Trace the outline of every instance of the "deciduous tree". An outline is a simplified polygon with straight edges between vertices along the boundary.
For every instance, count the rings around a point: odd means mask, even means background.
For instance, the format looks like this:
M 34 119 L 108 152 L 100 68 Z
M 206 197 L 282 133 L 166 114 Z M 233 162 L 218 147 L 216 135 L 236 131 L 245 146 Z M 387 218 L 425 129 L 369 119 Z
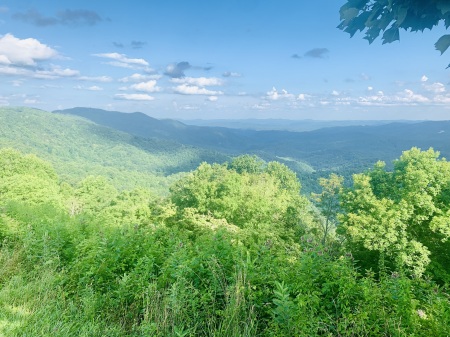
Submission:
M 450 206 L 448 202 L 450 195 L 450 164 L 444 159 L 439 159 L 439 153 L 431 149 L 424 151 L 413 147 L 394 162 L 394 168 L 392 172 L 387 171 L 383 163 L 378 163 L 373 170 L 366 173 L 354 175 L 353 186 L 344 192 L 342 196 L 343 213 L 340 217 L 341 224 L 340 231 L 348 240 L 348 247 L 357 254 L 366 251 L 373 251 L 379 254 L 381 264 L 383 267 L 384 258 L 396 268 L 408 270 L 415 275 L 420 275 L 424 272 L 431 261 L 450 273 L 445 258 L 448 254 L 448 240 L 450 236 Z

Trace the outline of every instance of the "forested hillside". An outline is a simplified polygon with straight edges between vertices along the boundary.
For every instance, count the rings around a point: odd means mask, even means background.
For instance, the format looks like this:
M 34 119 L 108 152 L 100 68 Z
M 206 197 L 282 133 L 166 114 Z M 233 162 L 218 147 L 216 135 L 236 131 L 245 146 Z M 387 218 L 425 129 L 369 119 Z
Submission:
M 314 205 L 300 194 L 301 183 L 289 168 L 277 162 L 266 163 L 253 156 L 240 156 L 225 164 L 203 164 L 173 184 L 168 198 L 160 198 L 146 188 L 118 191 L 104 176 L 90 177 L 69 184 L 57 175 L 51 164 L 32 155 L 25 155 L 13 149 L 0 149 L 0 334 L 7 336 L 281 336 L 448 336 L 450 322 L 449 270 L 450 165 L 433 151 L 409 150 L 395 162 L 393 172 L 380 163 L 369 172 L 355 176 L 352 187 L 344 190 L 337 175 L 321 180 L 322 191 L 314 197 Z
M 52 163 L 60 177 L 70 183 L 74 183 L 89 175 L 101 175 L 112 181 L 114 185 L 120 189 L 130 189 L 138 186 L 151 188 L 157 190 L 159 194 L 167 193 L 169 182 L 175 178 L 177 174 L 194 169 L 203 161 L 212 162 L 224 162 L 228 157 L 215 151 L 199 149 L 192 146 L 183 145 L 167 139 L 145 139 L 95 124 L 79 117 L 54 114 L 40 110 L 25 108 L 8 108 L 2 107 L 0 111 L 0 147 L 11 147 L 27 153 L 33 153 Z
M 400 156 L 402 152 L 415 146 L 424 149 L 431 147 L 441 152 L 444 157 L 450 157 L 450 121 L 407 123 L 393 123 L 380 125 L 333 127 L 307 132 L 261 131 L 212 127 L 203 127 L 188 125 L 172 120 L 157 120 L 141 113 L 129 114 L 105 110 L 84 108 L 74 108 L 57 112 L 81 116 L 100 124 L 146 138 L 164 140 L 175 140 L 181 143 L 234 155 L 255 154 L 267 161 L 282 161 L 299 175 L 307 192 L 317 191 L 317 178 L 328 176 L 332 172 L 342 174 L 349 183 L 353 174 L 366 170 L 374 165 L 378 160 L 383 160 L 390 165 L 391 161 Z

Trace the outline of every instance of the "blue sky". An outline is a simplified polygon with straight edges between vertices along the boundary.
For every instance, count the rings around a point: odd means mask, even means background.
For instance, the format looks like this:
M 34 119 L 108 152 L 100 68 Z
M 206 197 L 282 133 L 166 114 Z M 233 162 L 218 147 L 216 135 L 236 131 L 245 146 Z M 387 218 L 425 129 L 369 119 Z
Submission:
M 82 106 L 129 112 L 140 111 L 158 118 L 271 118 L 340 120 L 345 119 L 450 119 L 450 70 L 445 68 L 450 62 L 450 53 L 442 55 L 434 49 L 434 43 L 446 31 L 442 26 L 422 33 L 401 32 L 401 41 L 385 45 L 377 40 L 370 46 L 361 33 L 352 37 L 336 28 L 339 23 L 339 9 L 346 1 L 328 0 L 303 1 L 295 0 L 209 0 L 47 1 L 0 0 L 0 106 L 27 106 L 50 110 Z

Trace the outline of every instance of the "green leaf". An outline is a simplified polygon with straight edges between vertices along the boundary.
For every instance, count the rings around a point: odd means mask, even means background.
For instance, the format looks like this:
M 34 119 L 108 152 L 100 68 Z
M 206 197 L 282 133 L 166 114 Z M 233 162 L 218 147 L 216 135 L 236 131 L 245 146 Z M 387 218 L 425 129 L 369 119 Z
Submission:
M 448 16 L 444 19 L 444 23 L 447 30 L 450 26 L 450 15 L 446 15 Z
M 438 2 L 436 6 L 438 10 L 440 10 L 443 15 L 444 15 L 449 12 L 450 12 L 450 3 L 448 3 L 440 2 L 439 4 Z
M 341 8 L 340 15 L 340 19 L 345 21 L 349 21 L 354 18 L 359 14 L 360 10 L 356 8 L 352 7 L 353 8 Z
M 399 40 L 399 28 L 394 26 L 384 32 L 382 39 L 383 39 L 383 44 L 388 43 L 390 43 Z
M 435 48 L 441 52 L 441 55 L 447 50 L 450 45 L 450 36 L 448 33 L 447 35 L 443 35 L 435 44 Z
M 397 18 L 396 23 L 397 27 L 401 26 L 401 25 L 405 20 L 407 16 L 408 12 L 408 9 L 403 7 L 399 7 L 398 11 L 397 12 Z
M 370 44 L 378 37 L 381 31 L 382 30 L 377 27 L 372 27 L 367 30 L 366 35 L 364 38 L 364 39 L 368 40 Z

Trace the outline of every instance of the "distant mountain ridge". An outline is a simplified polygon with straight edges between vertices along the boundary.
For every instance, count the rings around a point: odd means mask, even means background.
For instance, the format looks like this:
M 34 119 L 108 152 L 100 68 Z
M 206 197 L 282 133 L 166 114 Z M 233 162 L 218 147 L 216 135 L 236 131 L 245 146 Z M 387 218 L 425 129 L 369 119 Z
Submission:
M 330 156 L 328 160 L 332 161 L 336 158 L 354 153 L 362 154 L 367 151 L 364 157 L 390 160 L 399 156 L 400 152 L 415 146 L 423 148 L 434 147 L 446 156 L 450 156 L 450 121 L 398 122 L 378 125 L 329 127 L 306 132 L 295 132 L 275 130 L 250 130 L 188 125 L 175 120 L 160 120 L 141 113 L 125 113 L 87 108 L 75 108 L 65 110 L 53 111 L 57 113 L 70 114 L 86 118 L 98 124 L 106 126 L 141 137 L 165 139 L 187 144 L 236 154 L 250 152 L 259 153 L 266 157 L 295 156 L 300 160 L 308 160 L 326 154 Z M 389 155 L 394 150 L 395 154 Z
M 297 132 L 312 131 L 327 127 L 348 126 L 360 126 L 381 125 L 395 122 L 410 123 L 416 123 L 421 121 L 386 120 L 315 120 L 309 119 L 299 120 L 277 119 L 210 119 L 206 120 L 202 119 L 182 119 L 181 122 L 188 125 L 231 128 L 261 131 L 264 130 L 269 130 L 290 131 Z
M 160 120 L 149 116 L 139 112 L 131 113 L 124 113 L 116 111 L 108 111 L 100 109 L 86 108 L 71 108 L 70 109 L 53 111 L 54 113 L 74 115 L 88 119 L 97 124 L 106 126 L 141 137 L 164 139 L 178 142 L 195 146 L 200 146 L 210 148 L 223 148 L 232 153 L 236 147 L 242 146 L 242 138 L 248 138 L 246 131 L 216 127 L 212 127 L 191 126 L 175 120 L 167 119 Z
M 54 113 L 72 114 L 86 118 L 98 124 L 117 129 L 140 137 L 162 139 L 216 151 L 230 155 L 248 154 L 256 154 L 265 160 L 279 160 L 296 171 L 309 189 L 315 184 L 318 177 L 334 172 L 350 177 L 352 173 L 364 171 L 380 159 L 389 165 L 392 160 L 399 157 L 402 152 L 415 146 L 425 150 L 431 147 L 441 152 L 444 157 L 450 158 L 450 121 L 432 121 L 408 123 L 400 122 L 378 125 L 329 127 L 307 132 L 274 131 L 266 130 L 262 131 L 188 125 L 174 120 L 159 120 L 141 113 L 124 113 L 86 108 L 75 108 L 56 112 Z

